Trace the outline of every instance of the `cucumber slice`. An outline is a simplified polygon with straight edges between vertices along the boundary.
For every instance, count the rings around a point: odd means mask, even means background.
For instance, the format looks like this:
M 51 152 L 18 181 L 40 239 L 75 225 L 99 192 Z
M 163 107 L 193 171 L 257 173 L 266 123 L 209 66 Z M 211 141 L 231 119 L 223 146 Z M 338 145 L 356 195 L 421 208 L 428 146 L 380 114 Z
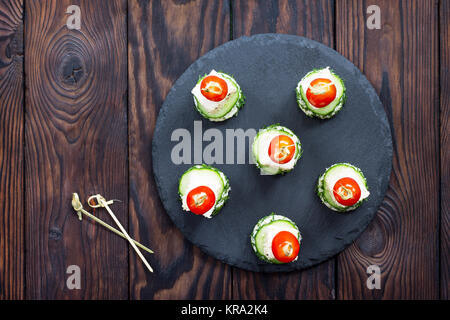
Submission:
M 252 150 L 253 157 L 255 161 L 256 166 L 266 174 L 270 175 L 283 174 L 292 170 L 301 156 L 303 151 L 302 150 L 300 141 L 296 135 L 289 129 L 278 124 L 274 124 L 260 130 L 253 141 Z M 287 135 L 294 141 L 296 148 L 294 157 L 287 164 L 278 164 L 272 161 L 268 155 L 268 151 L 271 137 L 278 135 Z
M 212 210 L 213 210 L 210 217 L 216 215 L 225 203 L 229 196 L 229 192 L 231 189 L 227 177 L 219 170 L 213 167 L 203 164 L 201 165 L 196 165 L 187 170 L 180 178 L 178 192 L 181 200 L 184 206 L 185 198 L 189 192 L 189 191 L 198 186 L 202 185 L 206 185 L 214 191 L 216 196 L 216 202 Z
M 299 107 L 307 116 L 316 117 L 323 119 L 331 118 L 341 109 L 345 102 L 346 98 L 346 89 L 343 80 L 331 70 L 328 67 L 323 69 L 315 69 L 304 76 L 299 82 L 296 88 L 296 94 Z M 332 80 L 336 87 L 336 97 L 328 106 L 321 108 L 314 107 L 307 99 L 306 94 L 309 84 L 312 80 L 322 77 Z
M 257 257 L 266 262 L 270 263 L 279 264 L 283 264 L 268 253 L 268 245 L 271 251 L 271 245 L 272 237 L 278 232 L 283 230 L 288 231 L 294 234 L 297 238 L 300 244 L 302 238 L 299 230 L 295 223 L 287 217 L 273 213 L 272 214 L 261 219 L 256 224 L 250 237 L 252 247 Z
M 337 163 L 326 169 L 324 173 L 320 176 L 316 187 L 316 191 L 323 204 L 324 204 L 329 208 L 335 211 L 342 212 L 347 212 L 357 208 L 366 200 L 370 193 L 369 193 L 366 179 L 360 169 L 348 163 Z M 359 201 L 352 206 L 348 207 L 342 205 L 335 200 L 332 190 L 333 186 L 328 182 L 335 181 L 345 176 L 349 176 L 357 181 L 361 189 L 361 197 Z
M 195 95 L 193 95 L 195 107 L 202 116 L 212 121 L 223 121 L 237 114 L 240 109 L 242 108 L 245 103 L 245 98 L 240 87 L 236 81 L 233 77 L 227 74 L 221 72 L 217 72 L 221 77 L 227 80 L 235 87 L 236 91 L 232 94 L 228 96 L 223 104 L 219 109 L 215 109 L 214 112 L 210 112 L 203 106 Z M 200 83 L 208 75 L 206 74 L 199 79 L 196 85 Z

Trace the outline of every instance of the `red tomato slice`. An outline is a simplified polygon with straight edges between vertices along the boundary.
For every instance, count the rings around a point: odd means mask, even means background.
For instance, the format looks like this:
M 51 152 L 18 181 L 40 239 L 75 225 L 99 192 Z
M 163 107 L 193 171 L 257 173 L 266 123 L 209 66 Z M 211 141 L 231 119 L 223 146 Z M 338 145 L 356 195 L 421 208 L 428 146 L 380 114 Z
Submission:
M 335 99 L 336 95 L 336 88 L 330 79 L 323 78 L 319 78 L 312 81 L 306 92 L 306 96 L 308 100 L 314 107 L 321 108 L 325 107 L 331 103 Z
M 279 135 L 272 139 L 270 144 L 268 153 L 270 158 L 276 163 L 282 164 L 287 163 L 292 159 L 295 154 L 295 144 L 293 140 L 289 136 L 283 135 Z
M 293 261 L 297 256 L 299 252 L 299 247 L 300 247 L 298 239 L 291 232 L 285 231 L 281 231 L 272 239 L 272 251 L 276 259 L 281 262 L 286 263 Z
M 201 83 L 200 90 L 203 96 L 209 100 L 217 102 L 223 100 L 226 96 L 228 92 L 228 88 L 227 84 L 225 80 L 216 76 L 211 75 L 204 78 Z
M 352 206 L 358 202 L 361 196 L 361 190 L 357 182 L 353 179 L 349 177 L 345 177 L 338 180 L 335 184 L 333 190 L 334 196 L 337 202 L 345 206 Z
M 193 189 L 188 193 L 187 198 L 187 205 L 191 212 L 198 215 L 202 215 L 208 211 L 214 206 L 215 202 L 215 195 L 213 191 L 209 187 L 205 186 L 200 186 Z

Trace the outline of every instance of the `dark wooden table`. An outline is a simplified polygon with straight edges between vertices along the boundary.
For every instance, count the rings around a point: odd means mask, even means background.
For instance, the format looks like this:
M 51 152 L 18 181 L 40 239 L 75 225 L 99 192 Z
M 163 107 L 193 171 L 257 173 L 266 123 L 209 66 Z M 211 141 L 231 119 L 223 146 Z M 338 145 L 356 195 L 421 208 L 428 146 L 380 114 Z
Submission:
M 449 170 L 450 144 L 450 0 L 335 0 L 262 1 L 250 0 L 190 1 L 184 0 L 158 1 L 0 0 L 0 299 L 383 299 L 449 299 L 450 236 Z M 265 274 L 248 272 L 228 266 L 204 254 L 184 239 L 162 208 L 152 174 L 151 141 L 158 112 L 173 83 L 193 61 L 218 45 L 241 36 L 267 32 L 288 33 L 308 37 L 334 48 L 360 68 L 379 93 L 390 122 L 394 143 L 393 169 L 387 194 L 374 220 L 358 240 L 336 257 L 311 269 L 285 274 Z M 71 195 L 76 190 L 83 200 L 95 192 L 124 201 L 113 208 L 131 235 L 158 253 L 148 257 L 155 270 L 154 275 L 147 272 L 126 241 L 86 219 L 79 223 L 70 205 Z M 368 290 L 366 268 L 373 263 L 381 267 L 381 289 Z M 79 265 L 81 272 L 81 290 L 69 290 L 66 285 L 68 265 Z M 69 30 L 66 26 L 68 5 L 81 7 L 81 30 Z M 374 4 L 380 7 L 381 29 L 366 28 L 367 7 Z M 106 213 L 98 211 L 98 216 L 109 221 Z

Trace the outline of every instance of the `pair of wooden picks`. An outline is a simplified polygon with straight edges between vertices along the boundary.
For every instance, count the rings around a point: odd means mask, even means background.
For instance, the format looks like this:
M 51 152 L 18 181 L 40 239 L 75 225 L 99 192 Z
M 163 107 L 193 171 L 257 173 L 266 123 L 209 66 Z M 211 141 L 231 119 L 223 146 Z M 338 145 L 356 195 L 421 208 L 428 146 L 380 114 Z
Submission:
M 89 206 L 92 208 L 97 208 L 102 207 L 106 209 L 114 221 L 117 225 L 119 227 L 120 231 L 111 226 L 88 212 L 84 210 L 77 193 L 72 193 L 72 205 L 73 209 L 77 212 L 78 217 L 81 222 L 82 218 L 82 214 L 83 214 L 120 236 L 128 241 L 149 271 L 153 273 L 153 270 L 146 259 L 142 254 L 138 247 L 150 253 L 155 253 L 150 249 L 136 241 L 131 238 L 126 231 L 112 211 L 109 207 L 109 205 L 118 200 L 111 200 L 107 201 L 104 197 L 99 194 L 89 197 L 87 201 Z

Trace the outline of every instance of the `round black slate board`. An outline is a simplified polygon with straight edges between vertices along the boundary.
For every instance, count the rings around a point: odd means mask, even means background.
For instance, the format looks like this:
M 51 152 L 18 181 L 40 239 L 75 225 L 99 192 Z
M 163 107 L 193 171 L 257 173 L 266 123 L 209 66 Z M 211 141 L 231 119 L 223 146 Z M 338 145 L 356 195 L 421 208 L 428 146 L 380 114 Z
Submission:
M 386 192 L 392 164 L 392 139 L 386 115 L 376 93 L 368 81 L 354 65 L 334 50 L 314 41 L 296 36 L 276 34 L 262 34 L 231 41 L 209 52 L 194 62 L 176 82 L 166 98 L 158 117 L 152 145 L 154 175 L 162 203 L 170 217 L 186 238 L 205 252 L 226 263 L 248 270 L 270 272 L 302 269 L 324 261 L 337 254 L 358 237 L 373 218 Z M 192 160 L 194 151 L 194 124 L 196 120 L 202 122 L 203 131 L 215 127 L 223 133 L 225 146 L 225 129 L 252 128 L 258 129 L 274 123 L 279 123 L 293 130 L 302 141 L 303 155 L 292 172 L 282 176 L 262 176 L 253 164 L 211 164 L 226 173 L 231 185 L 230 198 L 217 216 L 207 219 L 183 211 L 177 194 L 178 178 L 192 165 L 188 164 L 175 165 L 171 160 L 171 151 L 178 141 L 171 141 L 171 133 L 178 128 L 186 128 L 192 135 Z M 298 225 L 303 237 L 299 258 L 296 262 L 283 265 L 273 265 L 262 262 L 253 254 L 249 236 L 258 219 L 273 212 L 289 217 Z M 212 69 L 219 70 L 233 75 L 240 85 L 247 98 L 246 104 L 237 116 L 224 122 L 214 123 L 204 118 L 194 109 L 191 90 L 200 76 Z M 348 162 L 362 169 L 367 179 L 371 194 L 369 199 L 359 209 L 348 214 L 342 214 L 331 211 L 322 204 L 315 193 L 317 178 L 326 168 L 337 162 Z M 330 66 L 345 82 L 348 98 L 342 110 L 332 120 L 309 119 L 297 106 L 295 88 L 299 80 L 310 70 Z M 202 142 L 204 147 L 211 142 Z

